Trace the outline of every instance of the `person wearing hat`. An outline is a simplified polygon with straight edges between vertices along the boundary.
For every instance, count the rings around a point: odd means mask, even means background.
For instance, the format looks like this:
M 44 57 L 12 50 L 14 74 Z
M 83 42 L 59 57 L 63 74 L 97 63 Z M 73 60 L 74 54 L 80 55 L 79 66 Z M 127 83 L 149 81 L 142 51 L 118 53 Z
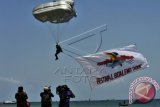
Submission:
M 23 91 L 23 87 L 21 86 L 18 87 L 18 91 L 15 95 L 15 98 L 17 102 L 17 107 L 30 107 L 30 103 L 28 102 L 27 101 L 28 97 L 26 93 L 26 92 Z
M 41 107 L 51 107 L 52 105 L 52 97 L 54 97 L 54 96 L 51 91 L 50 87 L 45 86 L 44 88 L 44 92 L 42 92 L 40 93 L 41 101 Z

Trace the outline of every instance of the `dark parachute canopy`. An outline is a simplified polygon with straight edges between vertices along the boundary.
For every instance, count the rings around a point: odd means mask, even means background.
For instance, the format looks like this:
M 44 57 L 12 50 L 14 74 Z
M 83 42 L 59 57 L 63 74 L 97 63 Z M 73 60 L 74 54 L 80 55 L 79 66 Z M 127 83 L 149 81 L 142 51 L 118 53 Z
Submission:
M 48 21 L 52 23 L 64 23 L 70 21 L 72 18 L 77 16 L 74 8 L 74 1 L 72 0 L 59 0 L 55 1 L 42 4 L 38 6 L 33 9 L 33 16 L 38 20 L 42 22 L 46 22 Z

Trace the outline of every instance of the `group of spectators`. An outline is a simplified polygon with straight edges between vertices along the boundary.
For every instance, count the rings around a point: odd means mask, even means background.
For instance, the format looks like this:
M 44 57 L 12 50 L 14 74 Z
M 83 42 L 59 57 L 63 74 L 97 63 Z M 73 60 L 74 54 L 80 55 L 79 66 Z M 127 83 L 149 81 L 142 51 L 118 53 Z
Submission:
M 59 103 L 59 107 L 69 107 L 70 105 L 70 98 L 75 98 L 75 96 L 72 91 L 71 91 L 67 85 L 60 85 L 62 86 L 58 86 L 56 89 L 56 94 L 59 95 L 60 100 Z M 45 86 L 43 90 L 44 91 L 40 93 L 41 101 L 41 107 L 52 107 L 52 97 L 54 97 L 53 93 L 51 92 L 51 88 L 46 86 Z M 28 97 L 26 91 L 25 93 L 22 86 L 21 86 L 17 88 L 19 89 L 18 90 L 16 94 L 15 95 L 17 106 L 18 107 L 30 107 L 30 103 L 27 101 Z

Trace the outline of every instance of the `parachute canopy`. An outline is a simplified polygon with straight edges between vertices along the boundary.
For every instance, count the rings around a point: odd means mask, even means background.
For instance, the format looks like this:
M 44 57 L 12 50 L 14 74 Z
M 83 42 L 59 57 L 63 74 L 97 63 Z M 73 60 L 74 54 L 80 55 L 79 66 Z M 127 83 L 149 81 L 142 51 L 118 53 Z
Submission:
M 48 21 L 52 23 L 64 23 L 70 21 L 71 18 L 72 20 L 72 18 L 77 16 L 75 11 L 74 8 L 74 1 L 72 0 L 57 0 L 59 1 L 55 1 L 47 3 L 42 4 L 38 6 L 33 9 L 33 16 L 38 20 L 42 22 L 46 22 Z

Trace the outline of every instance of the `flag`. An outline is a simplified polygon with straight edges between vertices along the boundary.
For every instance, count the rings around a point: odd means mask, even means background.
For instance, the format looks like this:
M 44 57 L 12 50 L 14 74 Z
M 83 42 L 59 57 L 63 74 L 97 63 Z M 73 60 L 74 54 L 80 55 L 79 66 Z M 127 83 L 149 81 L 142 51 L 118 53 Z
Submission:
M 113 49 L 105 51 L 98 53 L 85 56 L 79 57 L 76 58 L 79 63 L 83 68 L 87 76 L 89 81 L 92 88 L 96 86 L 100 85 L 104 83 L 109 82 L 118 78 L 122 77 L 126 75 L 140 70 L 145 68 L 149 67 L 147 60 L 142 54 L 138 52 L 136 46 L 134 45 L 130 45 L 122 48 Z

